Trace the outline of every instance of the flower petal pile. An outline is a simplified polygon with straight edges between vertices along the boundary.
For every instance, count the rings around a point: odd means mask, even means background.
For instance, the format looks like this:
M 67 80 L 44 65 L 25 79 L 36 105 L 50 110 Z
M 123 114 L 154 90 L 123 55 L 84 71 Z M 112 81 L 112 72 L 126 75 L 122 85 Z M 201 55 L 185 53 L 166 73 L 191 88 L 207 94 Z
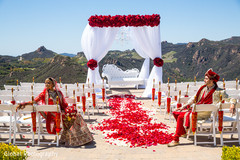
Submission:
M 103 132 L 103 133 L 107 132 L 105 139 L 113 139 L 117 141 L 123 141 L 131 147 L 138 147 L 143 146 L 148 147 L 153 145 L 162 144 L 169 144 L 172 140 L 172 133 L 170 134 L 167 132 L 169 128 L 168 126 L 162 123 L 158 123 L 154 122 L 153 118 L 149 116 L 149 111 L 141 109 L 141 103 L 136 102 L 133 98 L 114 98 L 109 100 L 109 106 L 111 107 L 110 112 L 113 117 L 108 119 L 104 119 L 101 124 L 100 124 L 94 128 Z

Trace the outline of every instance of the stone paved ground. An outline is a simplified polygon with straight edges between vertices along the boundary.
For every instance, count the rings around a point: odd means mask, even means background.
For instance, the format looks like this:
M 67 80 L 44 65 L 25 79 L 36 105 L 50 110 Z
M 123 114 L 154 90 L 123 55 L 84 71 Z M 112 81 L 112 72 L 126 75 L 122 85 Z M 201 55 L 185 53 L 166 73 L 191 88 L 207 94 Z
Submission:
M 146 148 L 142 148 L 140 147 L 136 148 L 132 148 L 120 146 L 111 145 L 105 141 L 103 136 L 100 131 L 91 130 L 94 136 L 94 142 L 80 147 L 68 148 L 64 147 L 36 146 L 27 148 L 26 146 L 18 146 L 22 149 L 26 149 L 31 156 L 27 159 L 34 159 L 52 160 L 56 159 L 61 160 L 75 160 L 85 160 L 89 159 L 100 160 L 147 160 L 161 159 L 188 160 L 202 160 L 206 159 L 211 160 L 217 160 L 221 159 L 222 148 L 219 144 L 219 137 L 218 140 L 218 146 L 214 147 L 210 145 L 206 145 L 194 146 L 192 139 L 188 140 L 185 138 L 180 138 L 181 145 L 174 147 L 170 148 L 165 145 L 161 145 L 153 146 Z M 138 97 L 143 93 L 143 89 L 135 90 L 137 89 L 113 89 L 112 94 L 132 94 Z M 90 121 L 86 120 L 88 124 L 93 123 L 100 122 L 103 118 L 107 118 L 110 116 L 106 114 L 107 110 L 105 109 L 101 109 L 99 114 L 95 114 L 95 116 L 92 116 Z M 175 128 L 174 129 L 175 124 L 164 118 L 163 114 L 157 113 L 155 116 L 159 122 L 162 122 L 170 126 L 170 132 L 174 132 Z M 141 99 L 143 100 L 136 100 L 143 102 L 144 107 L 152 108 L 151 105 L 152 104 L 151 100 Z

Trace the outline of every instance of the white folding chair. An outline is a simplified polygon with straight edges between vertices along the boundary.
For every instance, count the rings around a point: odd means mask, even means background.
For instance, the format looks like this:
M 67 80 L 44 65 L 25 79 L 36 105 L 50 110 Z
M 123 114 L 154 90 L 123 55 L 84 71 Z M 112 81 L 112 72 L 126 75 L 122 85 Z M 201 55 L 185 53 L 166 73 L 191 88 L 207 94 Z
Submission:
M 76 95 L 76 96 L 80 96 L 80 102 L 77 102 L 76 105 L 78 113 L 80 113 L 83 117 L 84 118 L 85 113 L 83 111 L 82 96 L 83 93 L 78 92 Z M 87 111 L 88 119 L 90 119 L 89 104 L 91 100 L 92 99 L 87 98 L 87 95 L 86 98 L 86 102 L 85 107 L 87 108 L 85 108 Z M 94 115 L 94 110 L 93 113 Z
M 156 94 L 155 98 L 157 95 L 157 100 L 156 98 L 152 104 L 152 106 L 157 108 L 158 109 L 159 108 L 160 114 L 162 113 L 162 109 L 165 109 L 166 101 L 166 99 L 165 92 L 161 92 L 161 98 L 160 96 L 161 100 L 161 105 L 159 106 L 158 103 L 158 91 L 154 94 Z
M 230 103 L 225 103 L 221 104 L 224 111 L 223 120 L 223 128 L 221 134 L 220 133 L 221 139 L 221 146 L 223 146 L 225 142 L 226 143 L 238 142 L 240 146 L 240 135 L 239 112 L 240 105 L 239 101 L 236 105 L 236 114 L 235 116 L 231 116 L 229 112 L 228 114 L 225 109 L 229 109 L 230 107 Z M 224 137 L 223 139 L 223 135 L 228 135 L 226 134 L 230 135 L 231 140 L 228 139 Z M 232 137 L 235 133 L 238 137 L 237 140 L 233 140 Z M 228 125 L 229 123 L 231 124 L 230 126 Z M 227 140 L 224 140 L 225 139 Z
M 56 144 L 56 146 L 59 146 L 59 136 L 56 132 L 56 134 L 50 134 L 45 131 L 46 130 L 41 129 L 42 125 L 42 123 L 44 123 L 43 119 L 42 121 L 42 115 L 41 117 L 40 112 L 56 112 L 61 113 L 61 110 L 59 105 L 40 105 L 36 107 L 37 114 L 38 120 L 38 125 L 37 129 L 38 133 L 38 145 L 43 144 Z M 40 140 L 40 136 L 52 136 L 56 137 L 56 142 L 52 141 L 53 142 L 44 142 Z M 60 115 L 61 119 L 62 117 L 62 115 Z M 62 123 L 62 119 L 61 120 L 61 125 Z
M 102 89 L 101 92 L 96 92 L 96 106 L 99 114 L 99 109 L 101 108 L 105 108 L 106 107 L 107 109 L 108 103 L 107 105 L 107 100 L 106 87 L 105 90 L 105 99 L 103 102 L 102 95 Z
M 34 106 L 30 105 L 26 105 L 24 109 L 18 110 L 14 114 L 14 120 L 15 118 L 14 125 L 14 133 L 13 144 L 20 143 L 32 143 L 33 146 L 34 144 L 34 133 L 32 129 L 32 123 L 31 112 L 35 111 L 34 110 Z M 22 136 L 23 134 L 30 135 L 32 135 L 32 139 L 30 140 L 24 141 L 25 138 Z M 20 138 L 21 140 L 16 139 L 16 135 L 20 135 Z M 17 105 L 15 105 L 14 104 L 15 110 Z M 24 113 L 24 117 L 23 115 Z
M 0 115 L 0 125 L 1 124 L 4 126 L 0 126 L 0 138 L 2 134 L 3 135 L 8 135 L 8 139 L 6 141 L 2 141 L 0 142 L 11 143 L 13 130 L 13 125 L 14 119 L 12 115 L 13 115 L 12 112 L 13 114 L 14 106 L 12 105 L 4 104 L 0 104 L 0 114 L 2 113 L 2 115 Z
M 202 112 L 211 112 L 211 120 L 209 121 L 205 121 L 205 123 L 207 123 L 211 126 L 207 126 L 206 130 L 204 132 L 203 130 L 199 131 L 198 130 L 198 124 L 197 122 L 196 128 L 197 128 L 195 133 L 194 136 L 194 145 L 201 144 L 214 144 L 212 145 L 216 146 L 216 125 L 215 127 L 216 121 L 216 113 L 218 109 L 218 107 L 216 105 L 212 104 L 198 104 L 200 105 L 196 105 L 195 110 L 198 114 Z M 209 141 L 209 138 L 207 141 L 203 142 L 198 142 L 197 139 L 198 136 L 211 136 L 213 137 L 213 141 Z M 191 128 L 193 126 L 189 127 Z M 191 125 L 191 121 L 190 124 Z M 188 130 L 190 131 L 190 129 Z M 191 119 L 191 116 L 190 117 Z

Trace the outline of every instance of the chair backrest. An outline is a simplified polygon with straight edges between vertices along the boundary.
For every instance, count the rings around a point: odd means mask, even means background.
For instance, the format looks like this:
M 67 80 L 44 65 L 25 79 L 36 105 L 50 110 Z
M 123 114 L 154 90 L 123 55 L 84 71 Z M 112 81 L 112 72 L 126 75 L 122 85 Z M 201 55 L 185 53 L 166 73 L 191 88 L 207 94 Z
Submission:
M 31 91 L 31 86 L 19 86 L 19 91 Z
M 102 88 L 103 86 L 103 84 L 94 84 L 94 87 L 97 88 Z M 106 84 L 104 84 L 104 88 L 106 88 Z M 91 88 L 92 90 L 92 85 Z
M 3 101 L 12 101 L 12 96 L 10 95 L 0 95 L 0 100 Z
M 65 98 L 65 101 L 69 104 L 75 104 L 76 103 L 76 99 L 72 98 Z
M 228 95 L 239 95 L 240 94 L 240 90 L 232 89 L 234 90 L 225 90 Z
M 32 96 L 32 91 L 30 90 L 18 90 L 20 91 L 15 91 L 14 94 L 16 96 Z
M 32 96 L 30 95 L 18 95 L 14 97 L 15 101 L 20 102 L 25 102 L 32 101 Z
M 31 85 L 35 84 L 31 82 L 20 82 L 20 85 L 23 87 L 31 87 Z
M 16 109 L 16 105 L 2 104 L 0 104 L 0 111 L 5 110 L 10 111 L 14 111 Z
M 18 90 L 19 86 L 13 85 L 4 85 L 5 90 L 11 90 L 13 87 L 14 90 Z
M 187 103 L 190 98 L 191 97 L 180 97 L 179 101 L 180 99 L 180 103 L 184 103 L 183 104 Z
M 20 112 L 33 112 L 34 108 L 34 106 L 32 105 L 26 105 L 24 109 L 18 110 Z M 18 105 L 14 105 L 16 109 L 17 106 Z
M 61 110 L 60 111 L 60 106 L 58 105 L 40 105 L 36 106 L 36 111 L 38 111 L 39 113 L 39 111 L 54 112 L 60 112 Z
M 45 83 L 34 83 L 34 88 L 39 87 L 40 88 L 44 88 L 45 87 Z
M 196 111 L 195 109 L 196 112 L 205 111 L 210 111 L 215 112 L 219 109 L 218 108 L 216 105 L 212 104 L 200 104 L 196 105 L 196 109 L 195 107 Z
M 229 109 L 231 104 L 232 103 L 222 103 L 222 109 Z M 236 103 L 236 104 L 235 108 L 240 109 L 240 102 Z

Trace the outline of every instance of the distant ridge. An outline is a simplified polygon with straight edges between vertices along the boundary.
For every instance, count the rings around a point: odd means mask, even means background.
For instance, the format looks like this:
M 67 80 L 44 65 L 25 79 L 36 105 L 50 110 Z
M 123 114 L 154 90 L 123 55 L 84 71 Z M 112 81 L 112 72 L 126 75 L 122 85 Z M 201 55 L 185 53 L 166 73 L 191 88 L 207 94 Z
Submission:
M 196 76 L 197 80 L 202 80 L 206 71 L 211 68 L 220 75 L 220 79 L 231 80 L 240 79 L 240 71 L 239 67 L 240 57 L 240 37 L 235 36 L 230 38 L 219 41 L 214 41 L 203 38 L 198 42 L 194 42 L 173 44 L 166 41 L 162 41 L 162 57 L 164 61 L 163 72 L 163 83 L 167 82 L 168 77 L 170 78 L 170 82 L 174 82 L 176 78 L 177 82 L 193 81 L 194 76 Z M 3 84 L 16 84 L 17 79 L 21 82 L 27 82 L 32 81 L 32 77 L 35 76 L 35 82 L 43 82 L 47 76 L 52 76 L 56 78 L 62 77 L 62 83 L 86 82 L 88 66 L 87 68 L 87 60 L 83 52 L 78 52 L 76 56 L 73 57 L 60 55 L 52 51 L 47 49 L 43 45 L 35 51 L 24 54 L 20 57 L 4 56 L 0 56 L 0 87 L 3 87 Z M 100 74 L 101 75 L 103 64 L 114 64 L 124 70 L 135 68 L 141 69 L 144 59 L 138 55 L 138 54 L 134 49 L 124 51 L 114 50 L 110 50 L 104 58 L 98 63 Z M 152 59 L 150 62 L 150 70 L 153 65 Z M 68 53 L 64 54 L 68 56 Z
M 71 57 L 75 57 L 76 55 L 77 54 L 64 53 L 59 54 L 61 55 Z
M 233 36 L 233 37 L 219 41 L 222 42 L 232 44 L 240 45 L 240 36 Z

